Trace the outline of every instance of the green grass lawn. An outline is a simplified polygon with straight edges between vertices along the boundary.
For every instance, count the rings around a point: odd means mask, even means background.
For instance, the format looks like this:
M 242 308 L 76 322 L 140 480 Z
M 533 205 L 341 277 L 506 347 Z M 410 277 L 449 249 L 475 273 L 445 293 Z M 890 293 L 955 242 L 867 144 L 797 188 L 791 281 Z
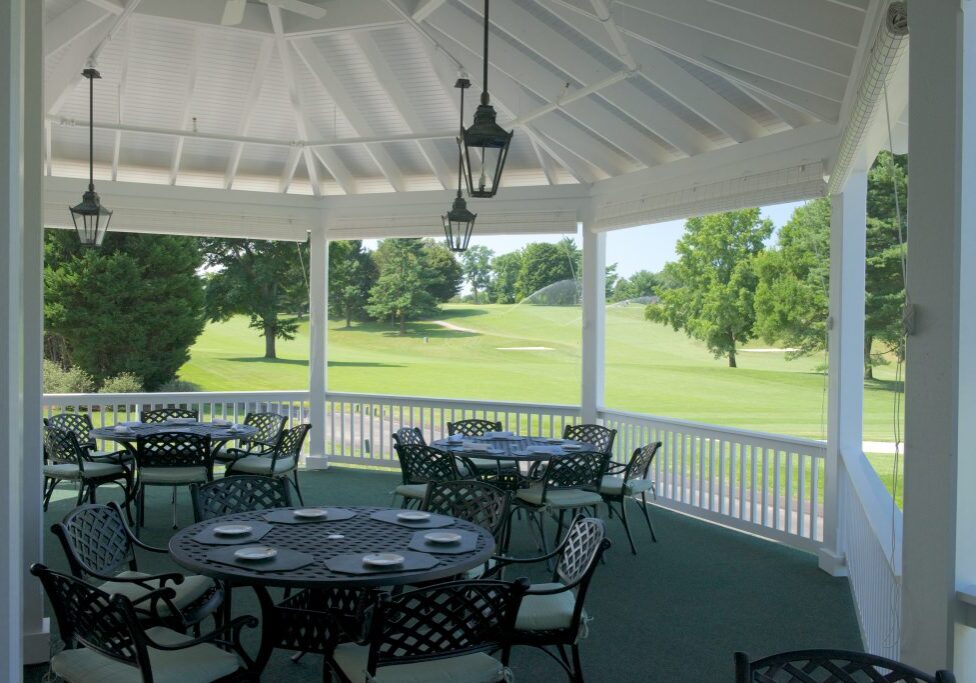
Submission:
M 410 323 L 407 335 L 399 336 L 393 327 L 372 323 L 345 328 L 341 321 L 332 322 L 329 333 L 329 387 L 341 391 L 510 401 L 579 404 L 581 315 L 578 308 L 523 305 L 446 305 L 439 319 L 473 332 L 450 330 L 430 322 Z M 821 371 L 822 357 L 786 361 L 783 353 L 739 353 L 739 368 L 728 368 L 725 359 L 716 359 L 699 343 L 666 327 L 644 321 L 642 306 L 608 307 L 606 338 L 606 405 L 611 408 L 812 438 L 824 438 L 825 379 Z M 210 391 L 299 389 L 307 387 L 307 324 L 303 324 L 294 340 L 279 342 L 277 361 L 263 359 L 263 341 L 242 316 L 225 323 L 209 325 L 191 350 L 191 360 L 181 369 L 180 377 Z M 879 379 L 865 385 L 865 427 L 866 440 L 890 441 L 894 382 L 889 368 L 879 368 Z M 512 347 L 547 347 L 547 351 L 501 350 Z M 756 342 L 746 349 L 765 346 Z

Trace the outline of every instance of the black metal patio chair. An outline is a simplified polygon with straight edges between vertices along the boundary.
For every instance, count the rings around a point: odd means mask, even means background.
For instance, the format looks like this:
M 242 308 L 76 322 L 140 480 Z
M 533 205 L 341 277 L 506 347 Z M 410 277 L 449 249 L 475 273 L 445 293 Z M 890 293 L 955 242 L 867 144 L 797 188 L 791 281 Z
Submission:
M 214 681 L 258 681 L 253 662 L 241 645 L 240 636 L 243 628 L 257 626 L 257 618 L 245 615 L 205 635 L 193 637 L 164 626 L 147 627 L 139 618 L 138 608 L 147 603 L 171 598 L 173 590 L 165 586 L 133 600 L 125 595 L 100 589 L 74 577 L 55 572 L 40 564 L 33 564 L 30 571 L 40 579 L 53 608 L 61 637 L 67 647 L 51 658 L 50 669 L 59 679 L 73 683 L 103 683 L 107 681 L 179 681 L 183 683 L 200 683 Z
M 407 507 L 412 504 L 419 504 L 425 497 L 428 483 L 432 482 L 455 481 L 463 479 L 459 470 L 457 460 L 453 454 L 430 446 L 417 444 L 395 444 L 403 482 L 392 491 L 394 504 L 398 495 L 403 499 L 402 507 Z
M 510 520 L 510 493 L 491 484 L 479 481 L 462 480 L 430 483 L 420 507 L 423 510 L 459 518 L 481 526 L 491 533 L 496 540 L 496 546 L 502 554 L 507 552 Z M 470 577 L 480 574 L 480 570 Z
M 455 435 L 457 434 L 469 437 L 482 436 L 489 432 L 497 432 L 502 431 L 502 423 L 499 421 L 473 418 L 447 423 L 448 435 Z
M 113 462 L 105 460 L 94 460 L 90 451 L 80 445 L 74 432 L 64 428 L 53 426 L 45 427 L 43 451 L 46 459 L 42 470 L 44 475 L 43 510 L 47 511 L 49 503 L 57 484 L 63 481 L 71 481 L 78 485 L 77 505 L 82 504 L 86 499 L 93 503 L 96 502 L 96 489 L 106 484 L 115 484 L 121 487 L 125 495 L 124 504 L 128 515 L 134 488 L 132 468 L 126 461 Z
M 111 503 L 107 505 L 84 505 L 75 509 L 50 528 L 63 548 L 72 575 L 93 584 L 105 592 L 123 594 L 134 602 L 140 619 L 165 625 L 182 631 L 188 626 L 197 624 L 217 610 L 223 599 L 223 593 L 217 584 L 207 577 L 169 572 L 150 575 L 139 571 L 136 550 L 168 556 L 168 549 L 150 546 L 137 538 L 126 523 L 118 505 Z M 172 589 L 172 595 L 157 592 L 163 588 Z
M 124 461 L 130 462 L 135 458 L 125 449 L 98 451 L 96 440 L 90 436 L 94 427 L 88 414 L 79 412 L 64 412 L 51 415 L 43 419 L 44 426 L 66 429 L 75 433 L 80 446 L 87 451 L 90 458 L 95 461 L 118 462 Z
M 178 528 L 176 502 L 177 488 L 195 483 L 204 483 L 213 479 L 213 462 L 210 437 L 186 432 L 168 431 L 138 437 L 136 451 L 137 473 L 137 529 L 145 525 L 145 495 L 147 486 L 172 486 L 172 520 L 174 529 Z
M 647 510 L 648 503 L 646 495 L 649 490 L 656 496 L 656 482 L 648 476 L 654 458 L 661 446 L 661 442 L 655 442 L 636 449 L 627 464 L 608 464 L 607 474 L 602 478 L 599 490 L 612 518 L 615 503 L 619 506 L 619 513 L 633 554 L 637 555 L 628 520 L 626 500 L 631 498 L 640 509 L 644 517 L 653 541 L 657 541 L 655 532 Z M 641 501 L 639 503 L 636 498 L 639 494 Z
M 880 656 L 853 651 L 826 649 L 812 649 L 778 653 L 751 662 L 747 653 L 735 652 L 735 683 L 860 683 L 875 681 L 889 683 L 955 683 L 955 678 L 951 672 L 944 670 L 937 671 L 934 675 L 925 673 L 910 666 Z
M 237 475 L 224 477 L 204 484 L 194 483 L 190 485 L 191 497 L 195 522 L 199 522 L 234 513 L 250 511 L 265 510 L 292 506 L 289 479 L 254 475 Z
M 391 435 L 395 445 L 428 445 L 421 430 L 416 427 L 402 427 Z
M 215 456 L 215 461 L 224 463 L 229 462 L 251 455 L 269 455 L 277 445 L 287 421 L 287 417 L 271 412 L 248 412 L 245 417 L 243 424 L 247 426 L 256 428 L 257 432 L 243 440 L 238 447 L 228 448 L 218 452 Z
M 188 419 L 199 420 L 199 411 L 191 409 L 175 407 L 166 407 L 159 409 L 144 411 L 140 415 L 140 421 L 147 424 L 158 424 L 163 423 L 170 419 Z
M 597 424 L 581 424 L 577 425 L 564 425 L 563 439 L 578 441 L 591 445 L 593 450 L 611 455 L 617 431 Z
M 244 474 L 258 475 L 274 478 L 284 478 L 291 475 L 294 486 L 300 502 L 304 504 L 299 484 L 298 473 L 298 467 L 304 443 L 312 425 L 304 423 L 283 431 L 274 447 L 268 454 L 256 455 L 247 455 L 234 460 L 227 465 L 225 476 Z

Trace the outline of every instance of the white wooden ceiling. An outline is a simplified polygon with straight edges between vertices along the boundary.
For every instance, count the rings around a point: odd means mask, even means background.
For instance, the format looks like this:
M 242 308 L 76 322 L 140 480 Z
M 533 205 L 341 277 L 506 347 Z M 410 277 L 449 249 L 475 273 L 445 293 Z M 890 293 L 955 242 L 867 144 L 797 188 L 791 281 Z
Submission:
M 78 74 L 92 55 L 103 78 L 95 83 L 95 177 L 122 181 L 318 195 L 449 189 L 456 185 L 457 91 L 452 87 L 460 65 L 477 86 L 467 93 L 466 113 L 473 112 L 481 83 L 481 0 L 311 0 L 328 11 L 324 19 L 316 21 L 252 0 L 240 27 L 220 26 L 224 0 L 46 0 L 47 174 L 74 178 L 87 175 L 87 84 Z M 696 156 L 777 133 L 842 121 L 852 96 L 851 75 L 863 57 L 873 0 L 496 0 L 491 5 L 490 90 L 502 125 L 517 127 L 503 184 L 529 186 L 594 182 Z

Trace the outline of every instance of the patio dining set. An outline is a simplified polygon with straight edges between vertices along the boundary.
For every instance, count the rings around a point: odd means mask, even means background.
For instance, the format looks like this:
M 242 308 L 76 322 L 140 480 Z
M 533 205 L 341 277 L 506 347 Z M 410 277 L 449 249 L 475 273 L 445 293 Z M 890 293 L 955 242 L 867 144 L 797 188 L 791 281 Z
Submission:
M 399 505 L 339 505 L 335 500 L 303 502 L 298 485 L 298 461 L 309 424 L 285 428 L 285 419 L 265 413 L 249 414 L 241 425 L 201 421 L 193 410 L 144 411 L 139 421 L 95 430 L 84 413 L 62 413 L 46 420 L 45 504 L 60 480 L 78 484 L 77 506 L 53 527 L 70 571 L 60 573 L 38 563 L 31 567 L 49 597 L 65 648 L 51 658 L 51 672 L 71 683 L 110 681 L 259 681 L 275 651 L 291 651 L 295 661 L 310 653 L 323 656 L 323 679 L 347 683 L 454 682 L 495 683 L 514 680 L 510 655 L 519 648 L 541 649 L 573 681 L 584 681 L 581 643 L 590 627 L 585 598 L 612 544 L 599 513 L 602 506 L 621 520 L 633 554 L 637 553 L 627 516 L 628 498 L 640 509 L 653 542 L 658 541 L 647 508 L 656 493 L 651 466 L 662 444 L 656 441 L 637 448 L 626 463 L 612 462 L 615 431 L 600 425 L 568 425 L 561 438 L 520 436 L 492 420 L 472 419 L 447 424 L 448 437 L 427 443 L 420 429 L 404 426 L 393 435 L 403 480 L 391 493 Z M 752 660 L 742 652 L 735 655 L 736 681 L 856 681 L 869 672 L 904 672 L 911 677 L 883 679 L 953 683 L 947 671 L 933 677 L 888 660 L 854 652 L 809 650 Z M 194 522 L 173 534 L 166 548 L 150 546 L 138 536 L 146 518 L 147 486 L 189 487 Z M 512 526 L 525 518 L 540 549 L 534 557 L 513 556 L 509 551 Z M 164 555 L 185 571 L 151 574 L 139 571 L 139 556 Z M 98 504 L 95 491 L 104 483 L 115 483 L 124 490 L 124 503 Z M 258 614 L 235 614 L 233 597 L 246 588 L 257 598 Z M 260 625 L 258 648 L 244 646 L 245 634 Z M 121 444 L 119 451 L 97 450 L 99 440 Z M 546 537 L 546 518 L 557 524 L 550 544 Z M 137 503 L 137 522 L 133 525 L 128 505 Z M 215 466 L 224 465 L 225 475 L 214 478 Z

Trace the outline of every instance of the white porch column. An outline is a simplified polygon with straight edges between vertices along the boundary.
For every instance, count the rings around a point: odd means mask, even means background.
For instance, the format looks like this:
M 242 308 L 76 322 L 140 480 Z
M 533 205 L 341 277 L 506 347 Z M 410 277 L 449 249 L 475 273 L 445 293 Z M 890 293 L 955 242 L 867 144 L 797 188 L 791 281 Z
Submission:
M 598 411 L 604 401 L 605 288 L 606 232 L 593 232 L 591 219 L 584 219 L 582 225 L 583 261 L 582 284 L 582 345 L 581 418 L 583 423 L 596 423 Z
M 310 342 L 309 365 L 310 417 L 312 428 L 309 434 L 309 454 L 306 460 L 306 467 L 313 469 L 323 469 L 328 467 L 328 458 L 325 449 L 325 428 L 327 377 L 328 300 L 328 246 L 327 229 L 322 222 L 311 230 L 310 239 L 310 265 L 309 270 L 310 292 Z
M 0 563 L 0 680 L 17 681 L 22 679 L 23 653 L 23 575 L 24 567 L 22 510 L 24 399 L 23 392 L 24 286 L 23 257 L 25 192 L 24 183 L 24 160 L 25 25 L 27 6 L 33 4 L 22 0 L 11 0 L 0 4 L 0 391 L 0 548 L 4 549 Z M 29 201 L 40 202 L 38 194 Z M 30 151 L 40 155 L 41 149 Z
M 865 292 L 866 222 L 867 173 L 857 170 L 850 175 L 841 192 L 831 197 L 830 276 L 828 342 L 829 356 L 827 453 L 824 476 L 823 533 L 824 541 L 819 558 L 820 568 L 835 576 L 847 574 L 839 537 L 838 472 L 843 465 L 841 453 L 859 454 L 862 448 Z
M 955 666 L 958 680 L 974 680 L 972 630 L 957 625 L 956 586 L 976 584 L 976 365 L 976 342 L 976 200 L 976 47 L 976 3 L 969 0 L 930 3 L 911 16 L 910 76 L 908 290 L 915 312 L 914 333 L 908 337 L 906 373 L 905 471 L 901 657 L 924 670 Z
M 30 38 L 26 43 L 25 91 L 24 170 L 24 188 L 25 192 L 23 264 L 25 285 L 23 291 L 24 313 L 23 360 L 24 371 L 23 416 L 23 533 L 24 553 L 22 570 L 25 576 L 23 615 L 25 664 L 47 661 L 50 653 L 49 635 L 49 620 L 44 617 L 43 591 L 39 581 L 29 574 L 28 564 L 43 561 L 43 536 L 45 529 L 42 507 L 42 436 L 40 428 L 42 391 L 43 315 L 43 229 L 42 210 L 44 129 L 42 123 L 44 112 L 43 85 L 44 63 L 41 37 L 43 32 L 43 2 L 28 2 L 26 8 L 26 33 Z

